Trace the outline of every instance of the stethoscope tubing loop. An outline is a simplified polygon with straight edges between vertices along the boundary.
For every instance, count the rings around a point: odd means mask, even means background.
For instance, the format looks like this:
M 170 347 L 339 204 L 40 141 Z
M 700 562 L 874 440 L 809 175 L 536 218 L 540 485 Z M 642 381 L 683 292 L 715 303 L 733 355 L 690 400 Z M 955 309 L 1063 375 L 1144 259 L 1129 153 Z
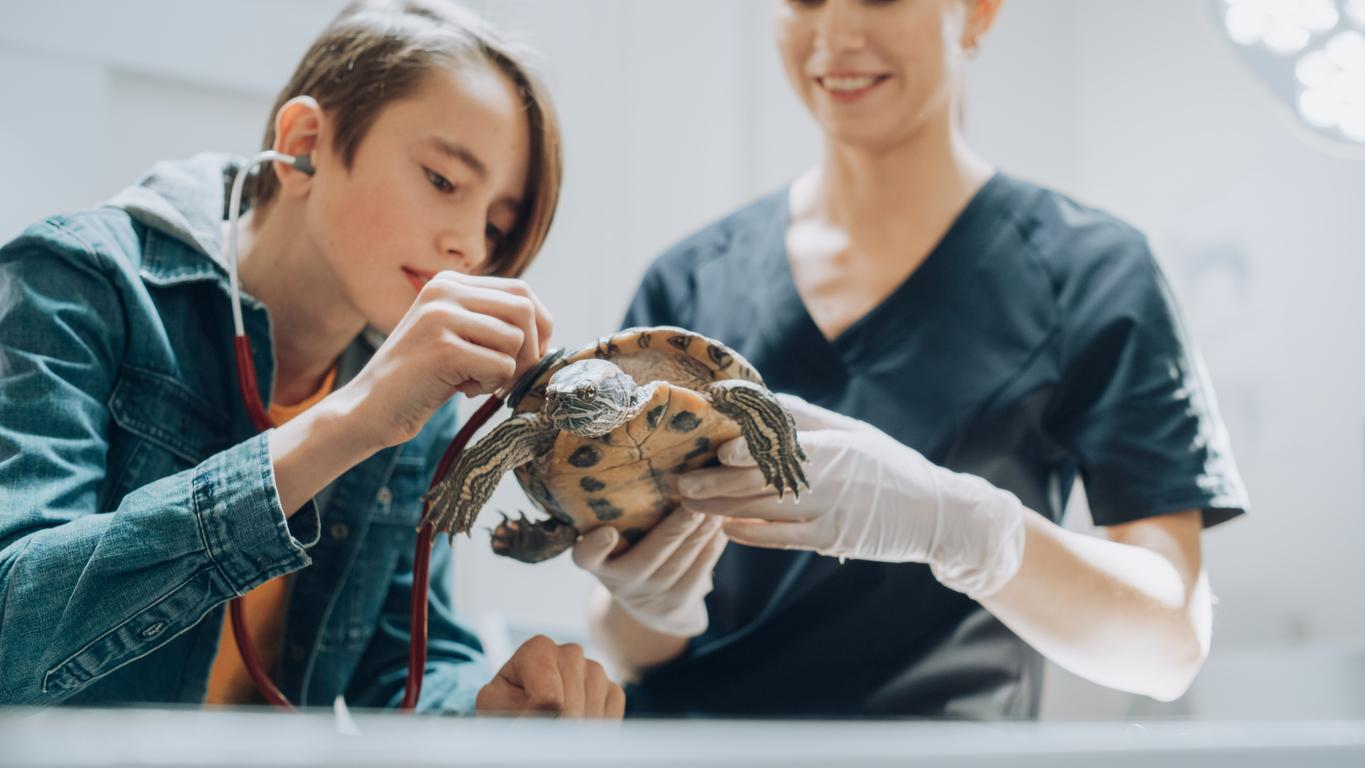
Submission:
M 237 234 L 243 188 L 250 169 L 264 161 L 285 162 L 311 175 L 315 172 L 307 155 L 293 156 L 266 150 L 248 161 L 236 174 L 230 196 L 227 256 L 234 327 L 234 351 L 238 369 L 239 388 L 250 419 L 257 430 L 263 432 L 276 426 L 261 400 L 252 349 L 244 328 L 241 307 L 237 252 Z M 410 621 L 409 666 L 404 696 L 399 708 L 408 711 L 415 710 L 423 682 L 427 647 L 429 608 L 429 569 L 435 531 L 432 525 L 426 524 L 419 530 L 414 557 Z M 434 489 L 475 434 L 505 402 L 514 407 L 539 378 L 565 355 L 564 349 L 552 350 L 505 392 L 495 391 L 461 428 L 444 453 L 428 489 Z M 294 707 L 271 679 L 259 661 L 249 635 L 243 597 L 232 599 L 229 611 L 234 635 L 243 664 L 261 696 L 269 703 L 283 710 L 295 711 Z M 430 503 L 427 493 L 423 511 L 424 519 Z

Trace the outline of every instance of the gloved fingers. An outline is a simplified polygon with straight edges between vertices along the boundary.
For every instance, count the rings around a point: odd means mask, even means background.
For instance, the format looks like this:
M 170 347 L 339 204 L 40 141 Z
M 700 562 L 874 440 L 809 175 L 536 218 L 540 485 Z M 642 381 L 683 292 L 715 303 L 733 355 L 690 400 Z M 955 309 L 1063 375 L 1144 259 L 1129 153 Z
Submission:
M 620 577 L 622 576 L 642 581 L 651 579 L 653 575 L 706 519 L 703 515 L 694 514 L 680 508 L 667 515 L 642 538 L 623 554 L 602 564 L 598 572 Z
M 784 393 L 778 393 L 777 398 L 791 415 L 799 431 L 811 431 L 827 429 L 850 431 L 856 431 L 870 426 L 861 421 L 810 403 L 800 397 Z
M 705 595 L 709 593 L 712 576 L 715 566 L 729 541 L 722 527 L 718 526 L 708 539 L 698 555 L 673 585 L 673 589 L 681 593 Z M 703 584 L 707 585 L 705 589 L 699 589 Z
M 861 440 L 854 433 L 860 432 L 866 435 L 872 433 L 880 434 L 875 428 L 848 418 L 849 427 L 833 427 L 823 426 L 807 430 L 798 430 L 797 440 L 809 459 L 810 466 L 807 472 L 821 473 L 832 462 L 836 461 Z M 753 458 L 746 440 L 741 437 L 724 442 L 717 450 L 717 458 L 725 467 L 733 468 L 757 467 L 757 461 Z M 688 475 L 706 470 L 696 470 Z
M 678 477 L 678 491 L 683 497 L 689 499 L 702 499 L 724 497 L 748 497 L 762 494 L 767 486 L 767 482 L 762 473 L 755 467 L 736 467 L 728 466 L 695 470 Z
M 815 528 L 810 522 L 775 522 L 760 520 L 750 520 L 733 519 L 727 520 L 722 530 L 731 542 L 756 547 L 784 549 L 815 549 L 818 545 L 813 539 Z
M 756 467 L 757 463 L 750 452 L 746 441 L 743 437 L 733 439 L 722 444 L 717 450 L 717 457 L 722 464 L 728 467 Z
M 762 520 L 789 522 L 809 520 L 819 516 L 823 512 L 812 504 L 797 504 L 798 500 L 790 493 L 779 499 L 775 491 L 770 490 L 764 494 L 741 498 L 730 497 L 707 499 L 684 499 L 681 508 L 688 511 L 702 514 L 734 518 L 750 518 Z
M 809 461 L 806 471 L 808 476 L 826 471 L 833 463 L 838 461 L 855 446 L 867 442 L 852 431 L 847 429 L 823 428 L 798 431 L 797 438 Z M 724 442 L 717 450 L 717 457 L 724 467 L 735 468 L 756 467 L 757 463 L 743 437 Z M 866 431 L 875 429 L 864 425 Z M 706 470 L 697 470 L 690 474 Z
M 614 528 L 608 525 L 604 525 L 585 533 L 579 542 L 572 548 L 572 558 L 576 565 L 586 571 L 595 572 L 600 569 L 603 564 L 610 555 L 620 538 L 619 532 Z
M 719 532 L 723 521 L 719 518 L 705 518 L 677 548 L 667 560 L 660 564 L 651 577 L 656 586 L 672 588 L 681 576 L 692 565 L 711 539 Z

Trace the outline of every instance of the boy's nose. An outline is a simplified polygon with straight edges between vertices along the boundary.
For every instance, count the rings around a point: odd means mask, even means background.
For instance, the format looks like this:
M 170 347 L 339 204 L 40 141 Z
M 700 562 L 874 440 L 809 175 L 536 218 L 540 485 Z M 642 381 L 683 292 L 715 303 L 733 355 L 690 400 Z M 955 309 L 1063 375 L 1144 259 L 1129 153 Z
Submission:
M 453 236 L 448 236 L 441 241 L 441 247 L 445 255 L 455 262 L 454 268 L 467 274 L 480 274 L 487 261 L 487 247 L 481 239 L 467 238 L 457 238 Z

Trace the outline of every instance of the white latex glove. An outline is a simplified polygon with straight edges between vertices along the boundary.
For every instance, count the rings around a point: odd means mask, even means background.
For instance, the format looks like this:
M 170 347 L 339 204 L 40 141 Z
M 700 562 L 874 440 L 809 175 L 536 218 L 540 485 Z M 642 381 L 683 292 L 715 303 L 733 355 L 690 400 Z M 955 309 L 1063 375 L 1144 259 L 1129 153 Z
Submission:
M 1023 506 L 1015 496 L 980 478 L 944 469 L 872 426 L 810 404 L 794 396 L 778 396 L 792 414 L 810 464 L 804 469 L 811 487 L 796 499 L 790 493 L 781 498 L 766 484 L 742 440 L 729 441 L 718 449 L 722 467 L 692 471 L 679 479 L 684 510 L 728 517 L 723 530 L 733 542 L 762 547 L 812 550 L 826 555 L 879 561 L 928 563 L 939 582 L 979 600 L 993 593 L 1011 579 L 1019 568 L 1024 547 Z
M 713 588 L 712 571 L 727 542 L 720 519 L 675 509 L 626 551 L 615 557 L 609 557 L 621 537 L 614 527 L 602 526 L 587 532 L 573 548 L 572 557 L 577 565 L 595 575 L 623 610 L 642 625 L 660 633 L 688 638 L 701 634 L 709 624 L 704 598 Z

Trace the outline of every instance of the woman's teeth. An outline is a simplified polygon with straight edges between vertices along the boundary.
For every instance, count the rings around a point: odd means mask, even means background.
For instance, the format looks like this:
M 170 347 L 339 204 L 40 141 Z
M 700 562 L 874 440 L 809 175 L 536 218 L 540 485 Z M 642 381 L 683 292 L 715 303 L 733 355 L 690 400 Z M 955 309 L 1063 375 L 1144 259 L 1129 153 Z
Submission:
M 823 87 L 833 92 L 851 92 L 865 89 L 877 82 L 877 78 L 873 76 L 827 76 L 819 79 Z

